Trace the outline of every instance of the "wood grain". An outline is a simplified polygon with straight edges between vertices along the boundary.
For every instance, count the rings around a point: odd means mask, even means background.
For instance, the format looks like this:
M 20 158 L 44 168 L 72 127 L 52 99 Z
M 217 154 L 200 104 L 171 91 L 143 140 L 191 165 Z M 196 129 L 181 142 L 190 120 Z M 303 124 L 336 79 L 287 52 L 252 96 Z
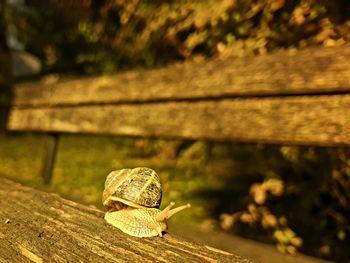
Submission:
M 163 238 L 137 238 L 129 236 L 107 224 L 104 220 L 102 211 L 75 203 L 64 199 L 55 194 L 45 193 L 19 184 L 0 177 L 0 262 L 138 262 L 252 262 L 224 251 L 209 249 L 205 246 L 186 241 L 167 233 Z
M 222 60 L 215 60 L 199 63 L 189 63 L 174 65 L 159 69 L 127 72 L 111 76 L 85 78 L 65 79 L 54 81 L 40 81 L 18 85 L 14 92 L 15 97 L 14 104 L 24 106 L 63 105 L 76 104 L 130 102 L 136 101 L 141 102 L 147 101 L 176 100 L 243 96 L 299 94 L 336 93 L 350 91 L 350 45 L 327 48 L 320 47 L 312 48 L 299 51 L 281 51 L 266 55 Z
M 76 106 L 78 107 L 47 107 L 31 109 L 16 108 L 12 109 L 8 125 L 8 130 L 22 130 L 89 133 L 100 133 L 120 135 L 151 136 L 175 137 L 195 139 L 230 140 L 250 142 L 254 141 L 272 143 L 318 145 L 350 145 L 350 95 L 324 95 L 322 96 L 299 96 L 255 98 L 243 98 L 188 102 L 163 102 L 139 104 Z

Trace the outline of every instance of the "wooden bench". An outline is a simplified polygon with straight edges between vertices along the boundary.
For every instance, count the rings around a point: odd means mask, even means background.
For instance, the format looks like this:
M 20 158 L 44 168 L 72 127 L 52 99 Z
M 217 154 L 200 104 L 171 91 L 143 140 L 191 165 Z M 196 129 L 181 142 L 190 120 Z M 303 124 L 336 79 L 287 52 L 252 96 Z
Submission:
M 199 245 L 168 234 L 161 238 L 138 238 L 127 235 L 106 223 L 103 218 L 103 212 L 94 208 L 89 207 L 61 198 L 57 195 L 43 192 L 29 188 L 0 177 L 0 262 L 33 262 L 37 263 L 46 262 L 130 262 L 230 262 L 247 263 L 252 261 L 231 254 L 209 246 Z
M 282 51 L 266 56 L 233 59 L 224 61 L 216 60 L 203 63 L 189 63 L 153 70 L 128 72 L 112 76 L 40 82 L 24 83 L 15 87 L 7 125 L 8 131 L 32 131 L 53 134 L 48 141 L 45 165 L 43 171 L 45 183 L 50 181 L 58 139 L 60 133 L 85 133 L 135 136 L 219 140 L 326 146 L 350 146 L 350 46 L 328 48 L 316 48 L 293 52 Z M 166 234 L 165 238 L 143 239 L 132 238 L 109 226 L 102 219 L 103 212 L 62 199 L 56 195 L 44 193 L 0 178 L 0 247 L 7 247 L 0 250 L 0 260 L 9 260 L 41 262 L 49 260 L 60 261 L 91 261 L 95 262 L 138 261 L 160 262 L 164 261 L 183 262 L 244 262 L 248 261 L 210 247 L 196 245 Z
M 224 60 L 214 60 L 201 63 L 190 63 L 174 65 L 159 69 L 127 72 L 111 76 L 69 79 L 18 84 L 14 89 L 13 102 L 7 126 L 8 131 L 32 131 L 53 134 L 48 141 L 46 159 L 43 170 L 44 182 L 49 183 L 51 176 L 59 133 L 82 133 L 105 134 L 152 137 L 172 137 L 190 139 L 226 140 L 235 141 L 326 146 L 335 146 L 350 145 L 350 45 L 338 47 L 326 48 L 319 47 L 297 51 L 281 51 L 262 56 Z

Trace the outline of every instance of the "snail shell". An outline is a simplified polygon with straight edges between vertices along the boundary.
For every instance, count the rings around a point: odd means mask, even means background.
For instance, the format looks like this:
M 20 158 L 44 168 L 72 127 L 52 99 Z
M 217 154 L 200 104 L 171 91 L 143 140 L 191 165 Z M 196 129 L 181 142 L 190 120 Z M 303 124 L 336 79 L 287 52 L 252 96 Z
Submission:
M 151 208 L 159 208 L 162 197 L 162 190 L 159 175 L 152 169 L 145 167 L 140 167 L 132 169 L 125 169 L 113 171 L 106 177 L 105 186 L 102 199 L 104 206 L 110 210 L 119 210 L 128 206 L 136 208 L 142 208 L 146 207 Z
M 141 237 L 145 237 L 162 236 L 162 232 L 167 230 L 167 220 L 172 216 L 178 212 L 182 210 L 190 207 L 190 204 L 185 205 L 172 209 L 175 203 L 173 202 L 162 211 L 158 209 L 154 208 L 129 208 L 117 211 L 111 212 L 107 212 L 105 215 L 105 220 L 110 224 L 128 234 L 132 236 Z

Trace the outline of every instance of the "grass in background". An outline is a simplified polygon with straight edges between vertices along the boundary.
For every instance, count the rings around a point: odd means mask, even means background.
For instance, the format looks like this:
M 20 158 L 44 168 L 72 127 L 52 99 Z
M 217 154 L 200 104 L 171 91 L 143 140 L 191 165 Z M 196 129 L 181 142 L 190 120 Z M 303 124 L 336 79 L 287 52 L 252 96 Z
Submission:
M 105 178 L 109 172 L 116 169 L 131 168 L 142 166 L 153 168 L 161 177 L 163 192 L 162 208 L 166 206 L 170 201 L 175 201 L 179 205 L 191 203 L 192 207 L 178 217 L 174 217 L 173 222 L 180 221 L 197 227 L 212 228 L 215 223 L 210 216 L 210 202 L 205 202 L 197 193 L 204 189 L 210 184 L 213 189 L 221 187 L 219 177 L 215 176 L 207 177 L 204 173 L 204 165 L 207 159 L 206 152 L 206 147 L 204 143 L 198 142 L 177 157 L 176 152 L 181 145 L 180 141 L 172 140 L 144 139 L 104 136 L 61 135 L 59 139 L 59 143 L 52 181 L 50 186 L 43 186 L 40 178 L 41 164 L 44 153 L 46 136 L 34 134 L 14 134 L 9 135 L 0 134 L 0 175 L 44 190 L 58 193 L 69 199 L 102 208 L 101 199 Z
M 41 163 L 44 152 L 45 144 L 45 140 L 44 136 L 24 135 L 16 134 L 8 135 L 0 134 L 0 175 L 5 176 L 14 180 L 32 185 L 41 185 L 41 179 L 39 176 L 41 167 Z
M 292 229 L 304 244 L 299 250 L 310 254 L 340 261 L 348 256 L 347 248 L 350 242 L 348 195 L 350 187 L 350 150 L 339 148 L 296 147 L 272 145 L 220 143 L 155 139 L 145 139 L 113 136 L 69 135 L 60 135 L 58 152 L 51 186 L 42 186 L 40 172 L 45 146 L 46 136 L 33 134 L 0 134 L 0 176 L 4 176 L 44 190 L 58 193 L 68 199 L 102 208 L 101 199 L 105 179 L 109 172 L 116 169 L 130 168 L 145 166 L 154 169 L 161 177 L 163 192 L 162 209 L 172 200 L 179 205 L 191 203 L 193 207 L 172 218 L 171 222 L 184 224 L 189 227 L 210 230 L 220 228 L 220 215 L 227 214 L 226 218 L 237 218 L 234 227 L 226 229 L 230 232 L 277 245 L 286 241 L 276 239 L 275 232 Z M 271 179 L 279 180 L 284 186 L 280 196 L 274 196 L 270 193 L 262 191 L 264 183 Z M 276 224 L 265 229 L 264 216 L 253 213 L 259 211 L 269 218 L 285 221 L 287 226 Z M 261 194 L 266 195 L 261 203 Z M 239 222 L 236 215 L 241 215 Z
M 111 170 L 144 166 L 152 168 L 160 175 L 163 189 L 163 199 L 161 207 L 165 207 L 170 201 L 175 201 L 177 205 L 191 203 L 192 207 L 178 217 L 174 216 L 173 222 L 179 221 L 198 228 L 207 229 L 214 229 L 219 227 L 219 215 L 224 212 L 244 209 L 247 200 L 250 184 L 257 180 L 256 167 L 248 166 L 242 168 L 241 160 L 253 162 L 255 147 L 247 147 L 246 155 L 242 155 L 240 150 L 233 148 L 233 152 L 238 156 L 232 159 L 232 152 L 226 143 L 215 143 L 196 141 L 187 141 L 156 139 L 147 139 L 111 136 L 75 135 L 60 135 L 52 181 L 49 186 L 44 186 L 40 175 L 45 146 L 46 136 L 39 134 L 14 134 L 8 135 L 0 134 L 0 175 L 44 190 L 58 193 L 66 198 L 103 209 L 101 199 L 105 178 Z

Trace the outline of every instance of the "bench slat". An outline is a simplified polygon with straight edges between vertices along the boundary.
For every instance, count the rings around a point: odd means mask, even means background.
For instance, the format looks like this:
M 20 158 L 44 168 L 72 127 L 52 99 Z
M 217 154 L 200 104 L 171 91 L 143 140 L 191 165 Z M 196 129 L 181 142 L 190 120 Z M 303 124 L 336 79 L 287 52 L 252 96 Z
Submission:
M 213 249 L 209 247 L 185 241 L 170 234 L 165 235 L 164 238 L 137 238 L 126 235 L 119 230 L 108 225 L 103 219 L 103 212 L 99 210 L 75 203 L 64 199 L 55 194 L 45 193 L 10 181 L 0 177 L 0 262 L 127 262 L 238 262 L 247 263 L 251 261 L 233 255 L 227 252 Z
M 17 86 L 14 92 L 14 105 L 25 106 L 62 105 L 77 104 L 146 101 L 174 100 L 243 96 L 329 93 L 350 92 L 350 45 L 345 46 L 328 48 L 312 48 L 295 52 L 281 51 L 266 55 L 222 60 L 214 60 L 202 63 L 187 63 L 180 65 L 174 65 L 159 69 L 127 72 L 111 76 L 107 76 L 58 81 L 57 83 L 47 83 L 41 82 L 25 83 Z
M 350 145 L 350 95 L 342 95 L 304 96 L 249 98 L 243 98 L 188 102 L 162 102 L 141 104 L 105 105 L 26 109 L 17 108 L 12 109 L 7 129 L 14 130 L 22 130 L 66 132 L 145 136 L 179 137 L 193 139 L 201 138 L 206 139 L 220 140 L 255 141 L 273 143 L 316 145 Z

